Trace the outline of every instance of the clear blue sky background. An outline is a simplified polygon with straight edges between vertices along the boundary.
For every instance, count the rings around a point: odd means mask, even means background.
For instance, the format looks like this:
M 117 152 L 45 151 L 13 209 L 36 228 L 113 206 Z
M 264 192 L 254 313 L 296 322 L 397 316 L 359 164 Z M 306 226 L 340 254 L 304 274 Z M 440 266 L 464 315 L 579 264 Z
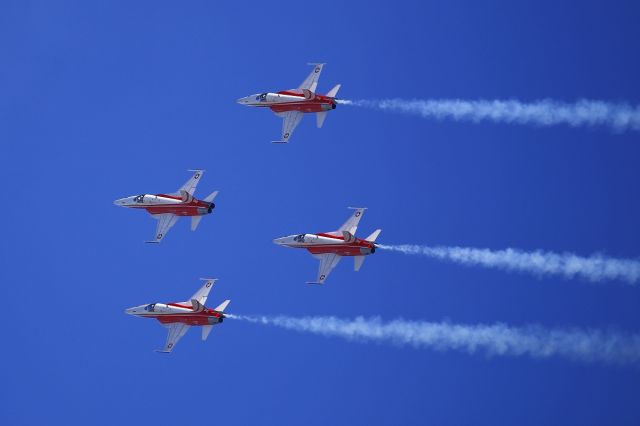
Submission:
M 322 130 L 315 129 L 314 116 L 304 118 L 288 146 L 268 143 L 280 135 L 281 121 L 268 111 L 241 107 L 234 100 L 252 93 L 296 87 L 309 72 L 308 61 L 327 62 L 318 88 L 321 93 L 342 82 L 342 98 L 513 98 L 528 101 L 547 97 L 569 102 L 582 98 L 640 103 L 639 8 L 636 1 L 410 2 L 330 2 L 4 1 L 0 7 L 0 175 L 3 185 L 0 285 L 4 320 L 0 376 L 0 423 L 8 425 L 109 425 L 148 422 L 163 425 L 182 423 L 313 425 L 338 424 L 522 424 L 639 424 L 639 368 L 577 363 L 569 360 L 492 357 L 350 342 L 228 320 L 201 343 L 199 330 L 190 330 L 169 357 L 152 352 L 163 344 L 167 333 L 157 322 L 124 315 L 125 307 L 156 301 L 184 300 L 200 285 L 199 276 L 219 277 L 208 304 L 231 298 L 230 312 L 297 315 L 376 316 L 417 320 L 614 328 L 635 333 L 640 327 L 640 289 L 618 282 L 595 284 L 458 266 L 389 252 L 375 253 L 358 273 L 344 260 L 322 288 L 303 284 L 316 276 L 317 261 L 305 253 L 273 246 L 272 238 L 295 233 L 333 230 L 348 217 L 347 205 L 368 206 L 359 233 L 382 227 L 380 242 L 505 247 L 638 257 L 640 224 L 639 133 L 616 134 L 605 128 L 584 129 L 443 122 L 343 106 L 330 114 Z M 160 246 L 145 245 L 157 223 L 146 214 L 114 207 L 113 199 L 138 193 L 175 191 L 189 176 L 187 168 L 207 168 L 196 196 L 220 189 L 216 211 L 192 234 L 185 219 L 179 222 Z

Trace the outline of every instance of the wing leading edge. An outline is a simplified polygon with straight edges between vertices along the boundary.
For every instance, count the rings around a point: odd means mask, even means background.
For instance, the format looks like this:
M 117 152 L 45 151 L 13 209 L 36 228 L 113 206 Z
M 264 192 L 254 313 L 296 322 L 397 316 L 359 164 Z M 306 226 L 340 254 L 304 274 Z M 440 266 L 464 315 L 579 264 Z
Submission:
M 165 353 L 170 353 L 178 342 L 190 328 L 190 326 L 182 323 L 173 323 L 165 326 L 168 328 L 168 334 L 166 342 L 164 348 L 160 350 L 155 351 Z
M 175 224 L 179 218 L 179 216 L 169 213 L 163 214 L 155 214 L 151 216 L 158 220 L 156 230 L 155 240 L 147 241 L 149 243 L 160 243 L 169 231 Z
M 323 284 L 326 280 L 331 272 L 339 262 L 342 257 L 334 253 L 328 253 L 326 254 L 314 255 L 320 262 L 318 273 L 316 281 L 306 283 L 310 284 Z
M 325 63 L 309 63 L 309 65 L 314 65 L 314 68 L 304 81 L 300 85 L 298 89 L 301 90 L 306 89 L 311 91 L 315 93 L 318 83 L 319 78 Z

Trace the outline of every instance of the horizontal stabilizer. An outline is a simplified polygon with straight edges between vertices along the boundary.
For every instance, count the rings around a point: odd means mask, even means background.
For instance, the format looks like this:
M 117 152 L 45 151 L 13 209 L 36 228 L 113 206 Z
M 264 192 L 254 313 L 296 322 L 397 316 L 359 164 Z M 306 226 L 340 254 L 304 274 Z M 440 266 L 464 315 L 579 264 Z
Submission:
M 337 84 L 325 95 L 328 97 L 335 98 L 340 88 L 341 88 L 341 84 Z
M 271 141 L 272 143 L 279 144 L 285 144 L 289 142 L 287 141 L 281 140 L 279 141 Z
M 321 128 L 326 118 L 328 111 L 323 111 L 321 112 L 317 112 L 316 114 L 317 128 Z
M 370 235 L 366 238 L 366 241 L 371 242 L 375 242 L 375 241 L 381 232 L 381 229 L 377 229 Z
M 199 224 L 203 216 L 192 216 L 191 226 L 191 230 L 194 231 L 195 231 Z
M 323 282 L 315 281 L 307 281 L 306 284 L 321 285 L 325 284 Z
M 218 194 L 219 191 L 214 191 L 202 200 L 202 201 L 209 202 L 209 203 L 213 201 Z
M 215 311 L 220 312 L 224 312 L 224 311 L 230 302 L 230 300 L 226 300 L 223 302 L 214 309 Z
M 354 269 L 355 271 L 359 271 L 365 259 L 365 256 L 355 256 L 354 259 Z
M 211 331 L 213 327 L 213 325 L 205 325 L 203 326 L 202 327 L 202 340 L 205 341 L 207 340 L 208 336 Z

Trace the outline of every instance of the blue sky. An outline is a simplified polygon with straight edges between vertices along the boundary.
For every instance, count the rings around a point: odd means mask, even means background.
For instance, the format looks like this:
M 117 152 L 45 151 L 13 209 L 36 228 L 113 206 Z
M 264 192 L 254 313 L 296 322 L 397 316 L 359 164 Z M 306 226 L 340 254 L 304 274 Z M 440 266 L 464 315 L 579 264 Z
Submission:
M 163 344 L 167 332 L 157 322 L 125 316 L 124 308 L 149 302 L 187 299 L 200 284 L 199 276 L 219 277 L 208 304 L 231 298 L 230 312 L 257 314 L 364 316 L 472 324 L 502 322 L 515 326 L 535 323 L 547 327 L 594 327 L 636 332 L 640 326 L 638 288 L 618 282 L 594 283 L 466 267 L 388 252 L 375 253 L 356 274 L 349 260 L 339 264 L 323 288 L 303 284 L 316 276 L 317 262 L 305 253 L 274 246 L 271 239 L 296 232 L 332 231 L 348 217 L 347 205 L 368 206 L 358 232 L 363 235 L 382 227 L 381 242 L 552 250 L 637 259 L 640 230 L 640 180 L 638 132 L 615 133 L 606 128 L 543 127 L 427 120 L 414 116 L 340 106 L 318 131 L 312 117 L 305 117 L 288 146 L 270 144 L 281 130 L 280 120 L 268 111 L 241 107 L 234 100 L 252 93 L 296 87 L 308 73 L 307 61 L 327 62 L 318 89 L 322 93 L 340 82 L 344 99 L 405 98 L 516 99 L 526 101 L 550 98 L 569 103 L 581 98 L 640 104 L 638 47 L 640 7 L 633 1 L 543 2 L 369 2 L 231 2 L 45 2 L 9 1 L 0 5 L 0 175 L 4 184 L 1 285 L 6 317 L 0 379 L 0 423 L 13 425 L 207 422 L 301 424 L 638 424 L 639 368 L 583 363 L 558 358 L 494 357 L 346 341 L 228 320 L 201 343 L 198 329 L 189 331 L 169 357 L 152 352 Z M 158 247 L 142 244 L 154 234 L 155 222 L 148 215 L 115 207 L 112 200 L 137 193 L 175 191 L 189 176 L 187 168 L 207 169 L 196 196 L 220 190 L 216 209 L 193 234 L 183 219 Z

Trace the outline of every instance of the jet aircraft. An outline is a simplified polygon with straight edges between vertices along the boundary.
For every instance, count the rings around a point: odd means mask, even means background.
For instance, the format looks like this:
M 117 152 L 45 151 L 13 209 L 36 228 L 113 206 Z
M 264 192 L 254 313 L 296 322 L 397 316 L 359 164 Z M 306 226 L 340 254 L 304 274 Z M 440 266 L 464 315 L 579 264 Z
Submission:
M 177 192 L 168 194 L 143 194 L 119 199 L 113 202 L 118 206 L 139 209 L 146 209 L 158 222 L 154 240 L 145 242 L 152 243 L 160 243 L 167 233 L 181 216 L 189 216 L 192 218 L 191 225 L 191 230 L 195 231 L 203 216 L 211 213 L 216 206 L 213 202 L 219 191 L 214 191 L 202 200 L 196 199 L 193 195 L 204 170 L 189 170 L 195 173 Z
M 376 246 L 375 242 L 382 229 L 377 229 L 365 239 L 355 237 L 358 224 L 366 208 L 350 208 L 355 210 L 351 217 L 336 231 L 316 234 L 300 234 L 274 239 L 275 244 L 296 248 L 304 248 L 320 261 L 317 279 L 309 284 L 323 284 L 332 270 L 338 263 L 343 256 L 354 256 L 354 268 L 357 272 L 364 262 L 365 256 L 375 253 Z
M 321 128 L 329 111 L 336 108 L 336 95 L 342 85 L 338 84 L 325 95 L 315 93 L 324 63 L 308 63 L 315 67 L 298 88 L 275 92 L 256 94 L 241 98 L 236 101 L 242 105 L 260 107 L 268 107 L 277 115 L 283 118 L 283 124 L 281 140 L 272 142 L 277 143 L 287 143 L 305 113 L 316 113 L 317 128 Z
M 166 303 L 155 303 L 137 306 L 126 310 L 126 314 L 149 318 L 155 318 L 164 326 L 168 328 L 168 335 L 164 348 L 156 352 L 169 353 L 191 326 L 202 326 L 202 341 L 206 340 L 213 326 L 222 323 L 225 317 L 224 310 L 231 301 L 227 299 L 214 309 L 206 308 L 205 304 L 210 290 L 216 279 L 204 279 L 206 283 L 189 299 L 191 301 Z

